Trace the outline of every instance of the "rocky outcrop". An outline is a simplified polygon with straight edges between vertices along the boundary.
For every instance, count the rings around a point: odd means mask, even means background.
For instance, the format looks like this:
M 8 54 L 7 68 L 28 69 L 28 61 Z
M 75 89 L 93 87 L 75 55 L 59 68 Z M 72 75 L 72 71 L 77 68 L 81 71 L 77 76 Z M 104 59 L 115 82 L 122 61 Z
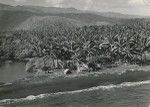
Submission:
M 66 75 L 72 74 L 72 71 L 69 69 L 67 69 L 62 72 Z
M 29 60 L 26 65 L 26 71 L 29 72 L 36 73 L 36 75 L 42 75 L 46 73 L 47 75 L 47 73 L 51 74 L 49 73 L 54 73 L 54 72 L 58 70 L 56 69 L 62 69 L 62 72 L 61 73 L 65 75 L 73 74 L 78 73 L 85 73 L 90 71 L 90 69 L 88 65 L 83 63 L 80 64 L 78 63 L 64 62 L 64 63 L 58 60 L 57 61 L 52 59 L 51 57 L 47 56 L 39 58 L 38 57 L 30 59 Z M 67 63 L 67 64 L 66 68 L 64 65 Z M 63 70 L 64 69 L 66 70 Z
M 77 73 L 89 72 L 90 69 L 89 68 L 87 64 L 81 63 L 83 64 L 78 64 L 77 67 Z
M 0 82 L 0 85 L 2 85 L 6 83 Z
M 38 58 L 33 58 L 28 61 L 26 65 L 26 71 L 29 72 L 39 72 L 39 70 L 41 70 L 40 73 L 42 71 L 49 72 L 51 70 L 55 69 L 62 68 L 61 64 L 62 66 L 62 62 L 57 60 L 57 61 L 52 59 L 51 57 L 47 56 L 44 57 L 39 58 L 37 57 Z

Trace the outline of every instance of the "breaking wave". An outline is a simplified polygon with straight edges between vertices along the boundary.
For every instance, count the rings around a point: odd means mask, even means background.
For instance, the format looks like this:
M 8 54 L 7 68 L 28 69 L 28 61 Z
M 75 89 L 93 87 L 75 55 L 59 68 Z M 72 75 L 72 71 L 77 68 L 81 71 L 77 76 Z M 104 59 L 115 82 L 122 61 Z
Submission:
M 31 77 L 27 79 L 23 79 L 20 81 L 13 83 L 3 84 L 5 85 L 0 86 L 0 98 L 1 98 L 0 102 L 0 106 L 7 105 L 19 104 L 24 103 L 28 103 L 45 99 L 49 99 L 54 97 L 58 97 L 66 95 L 71 95 L 90 92 L 101 92 L 105 91 L 109 92 L 113 89 L 123 89 L 127 87 L 134 87 L 144 85 L 149 85 L 150 83 L 150 71 L 136 70 L 126 70 L 128 71 L 120 72 L 116 72 L 94 73 L 77 75 L 65 76 L 56 76 L 53 78 L 52 76 L 36 77 L 33 78 Z M 18 96 L 17 94 L 12 92 L 17 91 Z M 29 92 L 27 93 L 23 93 L 24 91 Z M 24 94 L 21 97 L 20 94 Z M 12 97 L 10 97 L 10 93 Z M 40 90 L 39 91 L 39 92 L 36 91 Z
M 125 82 L 117 85 L 109 84 L 111 85 L 102 86 L 98 86 L 85 89 L 72 91 L 59 92 L 55 93 L 51 93 L 41 94 L 36 96 L 32 95 L 25 97 L 27 98 L 12 99 L 8 99 L 0 100 L 0 105 L 7 105 L 20 103 L 24 103 L 28 102 L 29 103 L 33 101 L 40 100 L 53 97 L 56 96 L 64 95 L 69 94 L 73 94 L 71 95 L 84 92 L 99 91 L 111 91 L 111 89 L 123 88 L 128 87 L 132 87 L 144 85 L 148 85 L 150 84 L 150 80 L 146 80 L 148 81 L 131 82 Z

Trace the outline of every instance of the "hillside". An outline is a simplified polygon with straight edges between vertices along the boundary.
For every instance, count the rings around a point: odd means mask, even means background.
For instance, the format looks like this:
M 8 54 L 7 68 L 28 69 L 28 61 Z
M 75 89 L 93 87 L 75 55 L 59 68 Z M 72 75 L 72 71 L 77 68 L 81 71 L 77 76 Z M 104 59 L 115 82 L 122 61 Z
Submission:
M 94 14 L 90 13 L 67 13 L 65 14 L 61 13 L 59 14 L 55 14 L 62 17 L 64 17 L 69 18 L 82 21 L 83 22 L 88 23 L 90 25 L 95 25 L 96 23 L 96 25 L 101 22 L 103 22 L 109 24 L 114 24 L 119 23 L 117 24 L 121 23 L 121 19 L 118 19 L 106 17 Z
M 30 6 L 24 5 L 26 6 L 17 6 L 15 7 L 16 9 L 29 11 L 39 13 L 58 13 L 56 14 L 63 13 L 82 13 L 82 11 L 80 10 L 78 10 L 74 8 L 62 8 L 52 7 L 48 7 L 34 6 Z
M 17 11 L 8 11 L 2 10 L 4 11 L 0 11 L 0 29 L 3 30 L 11 30 L 11 29 L 16 27 L 18 25 L 23 22 L 34 14 L 30 13 L 32 12 L 23 11 L 25 12 Z
M 79 25 L 107 25 L 122 24 L 132 22 L 130 19 L 137 18 L 135 17 L 139 18 L 138 16 L 126 15 L 118 13 L 114 13 L 108 12 L 103 13 L 97 12 L 83 11 L 72 8 L 63 8 L 49 7 L 31 6 L 11 6 L 3 4 L 0 4 L 0 30 L 10 30 L 14 29 L 19 26 L 23 26 L 20 24 L 24 23 L 28 23 L 24 21 L 26 21 L 30 18 L 36 16 L 40 18 L 42 17 L 55 16 L 66 18 L 67 18 L 66 20 L 70 19 L 70 21 L 74 21 L 71 23 L 77 22 L 82 23 Z M 49 21 L 53 21 L 52 19 Z M 38 18 L 37 19 L 38 21 Z
M 113 18 L 127 19 L 141 18 L 148 18 L 148 16 L 144 16 L 134 15 L 124 14 L 112 12 L 92 12 L 92 13 L 106 17 Z
M 0 29 L 3 30 L 11 30 L 23 23 L 24 21 L 28 20 L 28 18 L 35 16 L 43 17 L 52 16 L 56 16 L 65 18 L 69 19 L 68 18 L 72 20 L 74 24 L 74 22 L 80 22 L 81 24 L 82 26 L 82 24 L 91 25 L 104 25 L 108 24 L 110 25 L 118 23 L 118 24 L 121 23 L 122 20 L 120 19 L 104 17 L 99 15 L 88 13 L 58 13 L 60 14 L 55 13 L 55 14 L 53 13 L 49 14 L 41 13 L 37 13 L 26 11 L 14 11 L 4 10 L 0 10 Z M 52 19 L 51 21 L 53 21 Z
M 1 4 L 0 2 L 0 10 L 10 10 L 10 9 L 15 7 L 13 6 L 7 5 L 5 4 Z
M 62 8 L 52 7 L 48 7 L 34 6 L 27 5 L 19 6 L 21 5 L 16 6 L 12 6 L 0 3 L 0 10 L 4 10 L 17 11 L 25 11 L 37 13 L 58 13 L 56 14 L 61 13 L 79 13 L 83 12 L 74 8 Z
M 52 31 L 56 30 L 54 31 L 61 30 L 62 28 L 65 29 L 71 29 L 82 26 L 82 25 L 86 25 L 85 24 L 79 21 L 67 18 L 65 18 L 57 16 L 32 16 L 15 28 L 15 29 L 20 30 L 36 30 L 40 31 L 45 30 L 54 30 Z

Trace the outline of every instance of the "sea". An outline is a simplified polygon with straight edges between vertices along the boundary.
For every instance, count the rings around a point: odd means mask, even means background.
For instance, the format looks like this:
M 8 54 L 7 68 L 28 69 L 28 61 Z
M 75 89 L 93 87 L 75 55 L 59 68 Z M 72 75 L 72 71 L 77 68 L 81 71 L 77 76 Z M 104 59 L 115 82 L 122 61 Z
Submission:
M 48 75 L 36 76 L 29 74 L 25 72 L 25 63 L 15 63 L 11 64 L 7 63 L 0 67 L 0 82 L 4 83 L 0 85 L 0 107 L 150 107 L 150 71 L 146 71 L 138 69 L 130 70 L 123 71 L 119 70 L 116 72 L 110 70 L 109 72 L 96 72 L 88 73 L 77 75 L 70 75 L 66 76 L 58 75 Z

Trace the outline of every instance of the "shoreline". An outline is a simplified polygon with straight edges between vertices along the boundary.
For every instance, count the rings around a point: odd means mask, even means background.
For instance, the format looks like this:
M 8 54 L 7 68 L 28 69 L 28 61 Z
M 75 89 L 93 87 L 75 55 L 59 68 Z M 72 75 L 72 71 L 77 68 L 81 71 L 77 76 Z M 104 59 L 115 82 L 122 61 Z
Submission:
M 108 65 L 107 67 L 105 66 L 101 69 L 96 71 L 80 72 L 72 71 L 72 73 L 70 74 L 66 74 L 63 72 L 67 69 L 55 69 L 51 70 L 48 72 L 43 71 L 39 69 L 36 69 L 41 72 L 29 72 L 31 75 L 31 77 L 29 77 L 30 78 L 42 77 L 46 76 L 44 77 L 51 77 L 49 78 L 54 77 L 54 78 L 57 77 L 63 77 L 61 76 L 65 77 L 70 76 L 70 77 L 79 76 L 84 77 L 84 75 L 100 74 L 106 73 L 105 74 L 109 73 L 107 74 L 123 73 L 127 71 L 137 71 L 135 70 L 142 71 L 148 71 L 149 73 L 150 69 L 150 65 L 145 65 L 141 66 L 134 64 L 135 65 L 131 64 L 120 64 L 116 66 L 115 67 L 111 65 L 110 64 L 108 68 Z M 28 77 L 23 77 L 25 78 L 20 78 L 15 81 L 14 82 L 26 79 L 27 79 L 29 78 Z M 16 61 L 18 62 L 22 62 L 26 63 L 23 61 Z M 11 62 L 10 64 L 14 63 L 15 62 Z M 26 72 L 28 71 L 23 71 Z

